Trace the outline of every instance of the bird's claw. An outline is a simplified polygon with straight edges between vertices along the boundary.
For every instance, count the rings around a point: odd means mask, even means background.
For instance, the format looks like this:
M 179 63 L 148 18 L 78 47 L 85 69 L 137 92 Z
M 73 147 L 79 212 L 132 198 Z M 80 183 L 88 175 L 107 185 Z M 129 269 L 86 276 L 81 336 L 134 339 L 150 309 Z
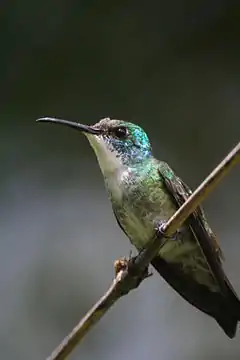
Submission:
M 160 222 L 157 226 L 156 230 L 157 236 L 162 236 L 166 239 L 173 240 L 177 240 L 178 235 L 178 231 L 177 231 L 172 235 L 171 236 L 165 235 L 164 226 L 165 228 L 166 221 L 161 221 L 163 222 Z

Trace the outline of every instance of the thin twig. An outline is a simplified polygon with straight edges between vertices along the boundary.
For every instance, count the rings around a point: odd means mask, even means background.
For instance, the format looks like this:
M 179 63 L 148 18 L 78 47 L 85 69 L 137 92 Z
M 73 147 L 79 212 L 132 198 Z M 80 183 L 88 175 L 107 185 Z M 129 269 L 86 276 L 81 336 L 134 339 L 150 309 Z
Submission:
M 46 360 L 65 360 L 66 358 L 83 338 L 87 332 L 91 329 L 94 324 L 98 322 L 117 300 L 138 286 L 147 275 L 144 271 L 161 247 L 164 236 L 159 235 L 154 237 L 145 250 L 139 253 L 134 262 L 126 269 L 119 271 L 108 290 L 103 296 L 87 313 L 72 331 L 62 342 Z M 165 236 L 171 236 L 185 222 L 188 217 L 213 190 L 217 185 L 240 160 L 240 142 L 213 171 L 192 194 L 187 200 L 165 224 L 163 230 Z
M 175 213 L 164 226 L 165 235 L 170 235 L 176 232 L 179 227 L 179 224 L 182 224 L 203 200 L 207 198 L 217 185 L 228 173 L 240 160 L 240 143 L 238 143 L 226 157 L 222 161 L 210 174 L 200 185 L 192 194 L 188 199 Z

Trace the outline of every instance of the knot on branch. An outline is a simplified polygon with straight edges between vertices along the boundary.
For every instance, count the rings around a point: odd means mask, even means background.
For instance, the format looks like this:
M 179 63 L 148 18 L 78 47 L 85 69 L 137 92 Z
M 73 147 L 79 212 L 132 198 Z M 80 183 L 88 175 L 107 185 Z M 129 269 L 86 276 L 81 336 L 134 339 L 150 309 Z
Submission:
M 143 280 L 153 275 L 149 270 L 149 265 L 142 269 L 136 261 L 139 256 L 132 257 L 130 252 L 129 258 L 124 257 L 124 258 L 119 259 L 114 262 L 115 275 L 116 275 L 115 279 L 117 283 L 116 286 L 116 291 L 119 292 L 120 296 L 124 296 L 132 290 L 137 288 Z

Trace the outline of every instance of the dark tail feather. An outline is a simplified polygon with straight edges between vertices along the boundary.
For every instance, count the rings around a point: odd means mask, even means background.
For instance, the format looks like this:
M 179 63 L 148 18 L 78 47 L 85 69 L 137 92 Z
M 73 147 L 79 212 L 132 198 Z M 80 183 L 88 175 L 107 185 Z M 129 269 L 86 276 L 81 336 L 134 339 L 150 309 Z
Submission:
M 236 334 L 237 326 L 237 325 L 240 320 L 240 301 L 237 296 L 233 288 L 227 278 L 226 277 L 226 282 L 228 294 L 227 306 L 215 317 L 217 322 L 222 328 L 226 334 L 229 338 L 234 338 Z
M 218 317 L 218 319 L 216 316 L 216 320 L 227 336 L 232 339 L 233 338 L 235 337 L 237 328 L 237 324 L 239 320 L 238 318 L 233 315 L 229 314 L 223 314 Z
M 167 262 L 159 256 L 157 256 L 152 260 L 152 264 L 159 273 L 182 297 L 191 304 L 208 315 L 213 317 L 217 322 L 229 338 L 233 338 L 235 336 L 238 320 L 240 323 L 240 302 L 233 288 L 225 275 L 223 290 L 219 292 L 212 292 L 205 286 L 198 283 L 183 272 L 181 267 L 177 264 L 171 264 Z

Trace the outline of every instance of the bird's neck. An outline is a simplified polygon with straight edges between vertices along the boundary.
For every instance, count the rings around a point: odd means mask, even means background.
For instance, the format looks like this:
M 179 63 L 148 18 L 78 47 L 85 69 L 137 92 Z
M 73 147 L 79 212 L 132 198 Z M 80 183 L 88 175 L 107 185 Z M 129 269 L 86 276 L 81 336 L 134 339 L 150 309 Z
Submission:
M 106 186 L 111 198 L 121 200 L 122 196 L 127 193 L 132 191 L 147 181 L 147 180 L 155 168 L 155 164 L 156 160 L 153 157 L 143 160 L 141 164 L 139 163 L 132 163 L 128 165 L 123 165 L 110 172 L 107 171 L 103 172 L 104 177 Z
M 132 160 L 132 161 L 127 162 L 123 163 L 121 162 L 117 165 L 119 166 L 109 168 L 107 167 L 102 167 L 102 171 L 105 177 L 111 176 L 115 176 L 118 174 L 127 174 L 128 172 L 129 176 L 137 177 L 142 176 L 143 176 L 151 171 L 153 165 L 156 160 L 152 156 L 147 158 L 143 158 L 141 162 Z
M 145 171 L 150 165 L 153 159 L 153 157 L 150 153 L 141 155 L 135 153 L 132 157 L 127 154 L 118 154 L 117 152 L 104 149 L 100 151 L 96 151 L 96 154 L 100 168 L 105 178 L 106 177 L 111 177 L 121 173 L 126 173 L 126 171 L 137 174 L 139 172 Z

